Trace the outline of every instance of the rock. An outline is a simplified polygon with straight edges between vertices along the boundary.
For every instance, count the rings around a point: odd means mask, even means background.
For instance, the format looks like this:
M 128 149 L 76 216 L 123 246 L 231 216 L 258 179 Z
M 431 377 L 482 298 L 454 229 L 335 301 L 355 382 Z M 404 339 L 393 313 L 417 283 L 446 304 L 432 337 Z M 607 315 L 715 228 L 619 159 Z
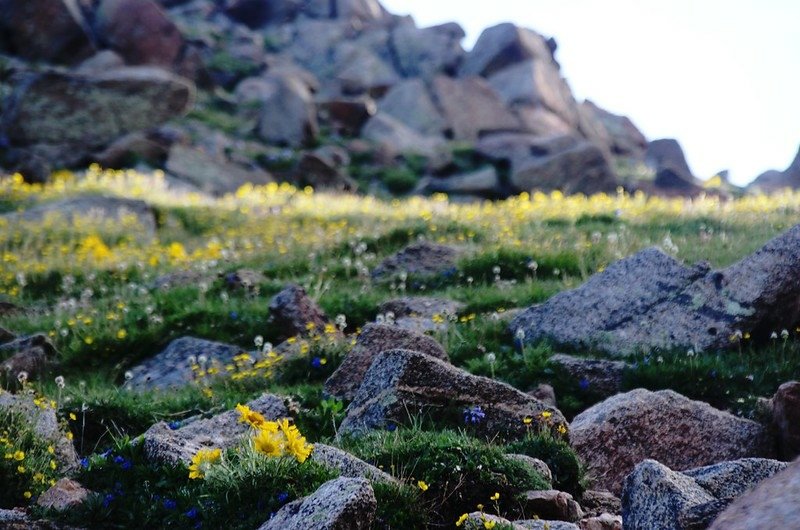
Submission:
M 661 349 L 707 351 L 728 349 L 737 345 L 731 339 L 737 331 L 753 331 L 754 340 L 766 340 L 771 330 L 792 329 L 800 317 L 800 285 L 792 280 L 800 271 L 800 224 L 772 240 L 755 253 L 724 269 L 713 271 L 704 263 L 689 269 L 656 248 L 647 249 L 613 264 L 578 288 L 557 294 L 541 305 L 530 308 L 512 322 L 511 330 L 524 330 L 526 344 L 545 338 L 576 350 L 591 348 L 616 356 Z
M 372 278 L 377 279 L 393 278 L 401 273 L 425 277 L 455 272 L 457 266 L 456 261 L 461 253 L 455 248 L 425 241 L 421 241 L 409 245 L 400 251 L 382 261 L 372 272 Z
M 475 145 L 475 150 L 477 154 L 490 160 L 511 162 L 512 166 L 525 161 L 534 156 L 539 157 L 549 156 L 572 148 L 579 144 L 579 140 L 572 136 L 564 135 L 546 138 L 541 138 L 529 133 L 499 133 L 482 137 Z
M 620 499 L 608 491 L 592 490 L 586 490 L 581 497 L 581 505 L 588 516 L 599 516 L 604 513 L 616 515 L 621 513 L 621 503 Z
M 0 5 L 0 35 L 4 35 L 10 53 L 26 60 L 73 64 L 91 55 L 94 49 L 88 31 L 88 27 L 76 0 L 26 0 L 22 1 L 4 0 Z
M 542 460 L 522 454 L 507 454 L 503 455 L 508 459 L 524 464 L 535 471 L 543 477 L 551 484 L 553 479 L 552 472 L 547 464 Z
M 16 334 L 0 326 L 0 345 L 2 345 L 12 341 L 16 338 Z
M 645 156 L 648 145 L 647 139 L 628 117 L 614 114 L 601 108 L 591 101 L 587 100 L 581 104 L 581 110 L 587 113 L 600 124 L 609 140 L 608 144 L 613 154 L 641 159 Z
M 295 76 L 286 75 L 267 78 L 264 82 L 266 87 L 260 97 L 260 120 L 257 131 L 260 138 L 268 142 L 295 147 L 310 143 L 315 139 L 318 133 L 318 126 L 315 105 L 312 94 L 307 85 Z
M 333 146 L 326 146 L 309 153 L 305 153 L 299 161 L 296 171 L 296 182 L 302 186 L 308 185 L 315 189 L 330 189 L 340 191 L 355 191 L 359 185 L 347 174 L 343 162 L 347 157 L 346 151 L 342 155 L 338 155 L 338 149 Z
M 324 483 L 313 495 L 285 505 L 268 521 L 258 529 L 262 530 L 369 530 L 374 522 L 377 503 L 372 487 L 366 479 L 341 477 Z
M 552 191 L 559 190 L 566 194 L 573 194 L 577 193 L 590 194 L 605 192 L 613 192 L 617 186 L 616 176 L 602 150 L 589 142 L 579 142 L 573 147 L 544 156 L 532 156 L 513 165 L 510 181 L 513 188 L 519 192 L 534 190 Z
M 381 353 L 370 366 L 354 399 L 349 406 L 339 431 L 340 435 L 352 434 L 357 435 L 372 429 L 382 429 L 392 424 L 405 422 L 410 411 L 419 412 L 431 412 L 431 417 L 436 418 L 448 413 L 460 416 L 466 407 L 480 406 L 486 416 L 474 427 L 482 434 L 490 437 L 496 435 L 513 438 L 524 436 L 530 426 L 522 421 L 529 416 L 535 424 L 545 421 L 540 415 L 546 411 L 549 416 L 547 423 L 553 426 L 566 422 L 562 414 L 557 410 L 550 409 L 537 400 L 503 383 L 487 378 L 472 375 L 443 361 L 422 353 L 399 349 L 393 349 Z
M 514 521 L 512 529 L 516 530 L 520 528 L 527 530 L 580 530 L 579 527 L 572 523 L 561 521 L 535 520 L 524 520 Z M 478 527 L 479 530 L 482 527 Z
M 749 189 L 764 193 L 773 193 L 787 188 L 792 189 L 800 188 L 800 148 L 794 159 L 787 169 L 783 171 L 771 170 L 765 172 L 758 176 L 748 187 Z
M 471 512 L 463 524 L 464 530 L 481 530 L 487 528 L 486 523 L 493 524 L 503 530 L 525 530 L 532 527 L 517 524 L 520 522 L 512 522 L 504 518 L 495 515 L 482 512 Z M 554 530 L 566 530 L 557 528 Z M 533 528 L 544 528 L 542 526 Z
M 363 477 L 374 483 L 397 483 L 396 479 L 390 475 L 354 456 L 338 448 L 320 443 L 314 443 L 313 450 L 310 459 L 317 463 L 336 470 L 341 476 L 355 478 Z
M 778 431 L 778 439 L 780 455 L 784 460 L 791 460 L 800 455 L 800 381 L 791 381 L 781 385 L 772 400 L 772 420 Z
M 15 385 L 21 373 L 26 374 L 27 381 L 38 381 L 46 370 L 49 360 L 44 348 L 35 346 L 23 350 L 16 353 L 2 362 L 0 369 L 5 380 L 6 386 Z
M 124 168 L 141 162 L 153 166 L 163 166 L 168 156 L 173 139 L 156 131 L 151 130 L 147 132 L 136 132 L 127 134 L 119 138 L 101 150 L 90 154 L 89 159 L 105 168 Z
M 88 497 L 90 492 L 84 488 L 81 484 L 68 478 L 62 478 L 37 498 L 36 504 L 46 509 L 53 509 L 58 511 L 62 511 L 82 504 Z
M 499 177 L 496 170 L 492 165 L 469 173 L 455 175 L 444 178 L 437 178 L 429 180 L 426 187 L 426 191 L 431 192 L 437 192 L 451 194 L 472 194 L 482 196 L 495 197 L 501 195 L 502 191 Z
M 2 116 L 2 130 L 13 145 L 50 144 L 71 146 L 83 153 L 96 149 L 130 132 L 147 129 L 161 124 L 186 112 L 193 102 L 194 88 L 190 82 L 159 69 L 151 67 L 129 67 L 89 75 L 55 71 L 28 74 L 16 85 L 14 93 Z
M 129 65 L 149 65 L 160 66 L 168 69 L 177 63 L 184 45 L 183 37 L 178 29 L 157 3 L 151 0 L 102 0 L 95 11 L 94 26 L 99 39 L 109 48 L 121 55 Z
M 17 395 L 6 392 L 0 392 L 0 412 L 8 412 L 19 413 L 32 425 L 34 434 L 55 447 L 54 456 L 59 465 L 59 470 L 66 473 L 76 469 L 78 465 L 78 458 L 75 448 L 62 429 L 57 416 L 55 409 L 49 407 L 46 401 L 42 408 L 36 404 L 31 396 L 19 394 Z
M 179 388 L 192 383 L 198 377 L 192 367 L 196 365 L 203 370 L 213 368 L 224 371 L 224 366 L 233 362 L 233 357 L 242 353 L 243 349 L 237 346 L 220 343 L 192 337 L 181 337 L 170 342 L 168 346 L 161 352 L 149 358 L 129 370 L 132 376 L 125 384 L 126 389 L 137 391 L 164 390 Z M 205 356 L 208 362 L 203 366 L 199 366 L 199 356 Z
M 713 496 L 689 477 L 653 460 L 645 460 L 637 465 L 631 474 L 626 478 L 622 495 L 622 516 L 625 530 L 649 530 L 653 529 L 674 530 L 683 530 L 679 520 L 679 515 L 686 510 L 715 500 Z
M 800 460 L 795 460 L 786 469 L 762 482 L 751 491 L 734 500 L 711 525 L 709 530 L 742 530 L 768 526 L 770 528 L 796 528 L 800 517 L 800 506 L 796 501 L 800 493 Z
M 660 139 L 649 142 L 645 156 L 646 164 L 656 171 L 656 179 L 654 183 L 656 188 L 689 194 L 695 194 L 701 192 L 702 188 L 697 180 L 693 175 L 686 160 L 680 144 L 675 139 Z
M 419 352 L 449 362 L 449 357 L 440 344 L 428 336 L 391 325 L 375 324 L 369 324 L 364 327 L 353 348 L 348 354 L 337 369 L 325 383 L 324 388 L 325 393 L 336 398 L 347 400 L 352 400 L 357 392 L 367 371 L 376 357 L 383 351 L 400 348 Z
M 531 59 L 547 62 L 553 62 L 552 53 L 545 39 L 534 31 L 518 27 L 510 23 L 502 23 L 484 30 L 471 50 L 467 55 L 460 69 L 460 75 L 464 76 L 479 75 L 487 77 L 504 68 Z
M 524 512 L 534 514 L 541 519 L 575 522 L 582 518 L 584 514 L 580 506 L 569 493 L 553 490 L 544 490 L 540 491 L 529 491 L 524 493 L 520 500 L 524 508 Z
M 438 74 L 455 75 L 465 53 L 460 43 L 466 32 L 456 23 L 452 22 L 426 28 L 417 28 L 412 24 L 401 25 L 394 29 L 391 35 L 391 45 L 396 57 L 400 71 L 404 77 L 415 77 L 430 78 Z
M 394 85 L 378 103 L 379 111 L 393 118 L 421 135 L 430 136 L 441 136 L 446 128 L 444 119 L 435 105 L 424 81 L 419 78 L 405 80 Z
M 722 500 L 730 500 L 742 495 L 761 482 L 785 469 L 788 464 L 775 460 L 760 458 L 744 458 L 689 470 L 683 472 L 716 498 Z
M 269 24 L 285 24 L 293 21 L 301 11 L 302 5 L 301 0 L 284 0 L 265 2 L 261 0 L 227 0 L 224 4 L 225 13 L 228 17 L 253 29 L 257 29 Z
M 322 102 L 319 106 L 320 110 L 327 115 L 327 119 L 343 134 L 349 136 L 358 136 L 363 126 L 377 111 L 377 107 L 373 99 L 369 98 L 339 98 Z
M 529 133 L 538 138 L 544 138 L 576 134 L 573 127 L 556 114 L 543 107 L 539 107 L 528 105 L 518 105 L 513 109 L 520 121 L 524 132 Z
M 165 168 L 171 174 L 195 186 L 204 192 L 220 195 L 228 193 L 233 193 L 242 186 L 251 183 L 261 185 L 273 182 L 273 179 L 269 173 L 257 168 L 246 168 L 234 163 L 214 157 L 200 149 L 181 145 L 175 145 L 170 148 Z
M 225 284 L 226 288 L 233 291 L 242 290 L 250 294 L 257 294 L 260 284 L 266 282 L 267 278 L 260 272 L 250 269 L 243 268 L 226 274 L 220 274 Z
M 376 54 L 366 47 L 352 42 L 343 42 L 338 45 L 334 54 L 335 76 L 340 85 L 342 95 L 355 95 L 366 94 L 377 97 L 386 93 L 389 88 L 400 80 L 400 76 L 389 64 Z
M 381 5 L 378 0 L 337 0 L 334 2 L 317 2 L 323 5 L 323 13 L 327 12 L 329 17 L 349 21 L 356 21 L 364 23 L 378 22 L 383 20 L 389 15 Z
M 464 309 L 464 304 L 452 300 L 428 297 L 403 297 L 385 302 L 378 308 L 379 314 L 390 316 L 394 321 L 395 326 L 420 333 L 446 329 L 451 318 L 459 314 Z
M 459 140 L 474 141 L 486 134 L 505 131 L 519 131 L 521 127 L 519 120 L 510 112 L 497 94 L 485 80 L 475 77 L 456 79 L 438 75 L 432 82 L 432 93 L 442 111 L 449 137 Z M 469 112 L 463 111 L 470 108 Z
M 561 78 L 558 68 L 554 63 L 537 60 L 530 60 L 512 65 L 496 72 L 488 79 L 489 83 L 499 95 L 506 105 L 529 105 L 535 107 L 544 107 L 559 117 L 565 123 L 572 128 L 578 127 L 578 115 L 577 104 L 566 81 Z
M 528 393 L 533 397 L 552 407 L 557 408 L 557 401 L 554 388 L 550 385 L 545 383 L 541 383 L 534 389 Z
M 149 460 L 168 464 L 190 463 L 192 458 L 202 448 L 218 448 L 224 451 L 240 442 L 250 428 L 247 424 L 239 421 L 240 415 L 236 410 L 230 410 L 210 418 L 196 418 L 186 421 L 176 429 L 172 429 L 166 422 L 159 422 L 151 426 L 143 435 L 144 451 Z M 289 413 L 282 398 L 267 393 L 246 404 L 250 409 L 260 413 L 268 420 L 275 420 L 288 417 Z
M 47 357 L 55 357 L 59 355 L 58 351 L 46 335 L 39 333 L 17 337 L 12 336 L 10 340 L 0 341 L 0 356 L 12 356 L 18 353 L 35 348 L 40 348 Z
M 557 370 L 562 371 L 573 381 L 577 382 L 581 389 L 598 396 L 608 397 L 621 392 L 624 372 L 629 366 L 626 362 L 601 359 L 587 359 L 564 354 L 554 354 L 549 359 L 549 363 L 554 366 Z
M 309 331 L 307 325 L 313 324 L 313 329 L 321 332 L 329 321 L 322 310 L 306 293 L 302 287 L 290 284 L 271 299 L 269 306 L 270 319 L 281 332 L 282 337 L 303 336 L 308 335 Z
M 618 515 L 613 515 L 608 513 L 604 513 L 597 516 L 585 518 L 578 522 L 580 530 L 623 530 L 622 521 L 622 517 Z
M 362 138 L 376 144 L 387 152 L 390 158 L 402 154 L 415 154 L 431 158 L 435 157 L 444 144 L 443 139 L 432 136 L 425 136 L 405 125 L 400 121 L 384 113 L 379 112 L 365 124 L 362 133 Z
M 641 388 L 623 394 L 619 394 L 593 406 L 575 417 L 570 427 L 570 443 L 582 459 L 598 485 L 615 493 L 621 492 L 623 479 L 635 465 L 646 459 L 654 459 L 671 468 L 683 470 L 733 459 L 757 456 L 771 456 L 774 451 L 770 437 L 762 425 L 716 409 L 705 403 L 691 400 L 670 390 L 652 392 Z
M 6 316 L 22 314 L 26 313 L 26 309 L 13 303 L 0 300 L 0 316 Z

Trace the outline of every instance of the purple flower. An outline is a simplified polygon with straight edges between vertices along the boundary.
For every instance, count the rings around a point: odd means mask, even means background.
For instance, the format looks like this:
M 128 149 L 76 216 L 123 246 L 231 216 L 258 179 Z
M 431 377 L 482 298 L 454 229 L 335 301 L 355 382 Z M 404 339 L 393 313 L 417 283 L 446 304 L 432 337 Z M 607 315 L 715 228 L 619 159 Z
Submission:
M 579 383 L 579 388 L 583 391 L 585 391 L 589 389 L 590 383 L 588 379 L 586 378 L 582 378 Z
M 198 511 L 196 507 L 192 507 L 187 511 L 183 514 L 188 518 L 191 519 L 195 519 L 198 515 Z
M 107 508 L 114 499 L 116 497 L 111 493 L 109 493 L 104 496 L 103 504 L 102 502 L 104 508 Z
M 478 405 L 468 408 L 463 411 L 465 423 L 475 425 L 481 422 L 485 417 L 485 413 L 482 408 Z
M 238 318 L 238 313 L 235 311 L 231 311 L 229 314 L 230 318 L 233 320 L 237 320 Z
M 391 432 L 395 431 L 397 427 L 396 424 L 392 423 L 388 423 L 390 424 L 387 424 L 386 429 L 387 430 Z
M 288 492 L 279 492 L 276 497 L 279 503 L 281 504 L 285 503 L 289 496 Z
M 166 509 L 171 510 L 176 509 L 177 505 L 176 501 L 171 499 L 164 499 L 163 504 L 163 505 Z
M 84 469 L 88 469 L 90 464 L 89 459 L 86 457 L 85 457 L 80 460 L 80 464 Z
M 312 367 L 316 369 L 320 368 L 322 365 L 321 358 L 319 357 L 314 357 L 311 363 Z
M 178 421 L 173 421 L 169 423 L 168 426 L 171 430 L 177 430 L 179 427 L 180 429 L 180 422 Z

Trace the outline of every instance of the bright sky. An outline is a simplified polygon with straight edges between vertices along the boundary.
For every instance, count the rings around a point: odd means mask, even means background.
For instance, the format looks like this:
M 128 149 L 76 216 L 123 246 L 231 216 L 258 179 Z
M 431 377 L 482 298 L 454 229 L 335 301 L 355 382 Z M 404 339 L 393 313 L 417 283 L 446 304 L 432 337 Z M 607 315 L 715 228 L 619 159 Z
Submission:
M 786 169 L 800 145 L 800 0 L 556 0 L 381 0 L 385 7 L 394 14 L 411 14 L 421 27 L 456 20 L 468 33 L 463 45 L 469 50 L 484 28 L 509 21 L 556 38 L 559 45 L 557 56 L 565 75 L 578 99 L 588 98 L 610 111 L 629 116 L 649 139 L 676 137 L 682 145 L 694 174 L 705 179 L 723 169 L 730 169 L 732 182 L 743 185 L 767 169 Z

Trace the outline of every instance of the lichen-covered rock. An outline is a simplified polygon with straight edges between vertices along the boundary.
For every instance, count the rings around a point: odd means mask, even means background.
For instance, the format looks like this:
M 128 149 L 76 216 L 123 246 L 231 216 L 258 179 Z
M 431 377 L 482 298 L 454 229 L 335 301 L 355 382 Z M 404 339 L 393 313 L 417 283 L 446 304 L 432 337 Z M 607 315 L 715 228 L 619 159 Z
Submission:
M 747 457 L 768 457 L 774 454 L 773 442 L 767 431 L 762 425 L 716 409 L 705 403 L 691 400 L 670 390 L 652 392 L 641 388 L 623 394 L 619 394 L 597 404 L 575 417 L 570 427 L 571 444 L 587 465 L 587 469 L 598 485 L 616 493 L 621 491 L 624 477 L 639 463 L 646 459 L 654 459 L 673 469 L 682 470 Z
M 261 526 L 258 530 L 367 530 L 371 528 L 374 521 L 377 504 L 373 489 L 367 479 L 342 477 L 324 483 L 316 492 L 307 497 L 285 505 L 268 521 Z
M 318 333 L 322 332 L 329 321 L 322 309 L 308 296 L 303 288 L 297 285 L 289 285 L 271 299 L 269 306 L 270 319 L 279 329 L 282 337 L 286 338 L 299 335 L 307 336 L 310 327 Z
M 392 278 L 402 273 L 424 276 L 432 276 L 449 272 L 454 272 L 456 268 L 456 260 L 460 254 L 458 250 L 449 246 L 432 243 L 426 241 L 422 241 L 417 243 L 413 243 L 381 262 L 372 272 L 372 276 L 377 279 Z
M 613 264 L 576 289 L 559 293 L 541 305 L 530 308 L 512 322 L 511 329 L 524 331 L 526 344 L 546 339 L 575 349 L 594 348 L 616 356 L 660 349 L 722 350 L 736 346 L 730 339 L 738 332 L 752 331 L 754 340 L 765 339 L 773 329 L 791 329 L 800 318 L 800 283 L 793 280 L 800 274 L 800 224 L 769 242 L 755 253 L 724 269 L 713 271 L 704 263 L 689 269 L 656 248 L 646 249 Z
M 535 471 L 547 480 L 546 481 L 552 484 L 553 477 L 552 472 L 547 464 L 542 460 L 523 454 L 506 454 L 505 457 L 511 460 L 524 464 Z
M 38 497 L 36 503 L 43 508 L 61 511 L 82 504 L 87 498 L 90 492 L 79 483 L 68 478 L 62 478 Z
M 395 326 L 420 333 L 445 330 L 453 318 L 459 314 L 465 306 L 462 302 L 441 298 L 414 296 L 412 297 L 403 297 L 385 302 L 378 309 L 379 315 L 383 315 L 386 320 L 393 320 Z
M 371 483 L 397 483 L 396 479 L 387 473 L 340 449 L 329 445 L 319 443 L 315 443 L 310 458 L 310 460 L 335 470 L 343 477 L 347 477 L 356 478 L 360 477 L 368 479 Z
M 154 461 L 173 464 L 181 462 L 188 464 L 192 458 L 200 449 L 217 448 L 224 450 L 234 446 L 247 434 L 249 426 L 239 421 L 241 415 L 235 410 L 230 410 L 210 418 L 194 418 L 184 421 L 180 426 L 172 426 L 164 422 L 159 422 L 150 427 L 143 435 L 144 451 L 148 458 Z M 260 413 L 268 420 L 275 420 L 290 416 L 282 398 L 267 393 L 246 404 L 250 409 Z
M 395 326 L 378 324 L 367 324 L 357 338 L 356 343 L 337 369 L 325 383 L 324 390 L 328 395 L 341 399 L 352 400 L 359 388 L 367 371 L 376 357 L 383 351 L 400 348 L 420 352 L 448 362 L 450 358 L 439 343 L 429 336 Z
M 166 169 L 171 174 L 195 186 L 205 192 L 221 195 L 227 193 L 233 193 L 242 186 L 249 183 L 261 185 L 273 182 L 272 176 L 263 170 L 256 168 L 248 168 L 223 159 L 216 158 L 200 149 L 181 145 L 175 145 L 170 148 L 166 164 Z
M 613 515 L 609 513 L 603 513 L 599 515 L 585 518 L 578 522 L 580 530 L 623 530 L 622 521 L 622 517 L 618 515 Z
M 413 78 L 395 84 L 378 103 L 378 110 L 399 121 L 419 134 L 429 136 L 437 136 L 442 134 L 445 128 L 445 122 L 436 106 L 424 81 L 418 78 Z
M 576 524 L 568 522 L 552 520 L 531 519 L 529 520 L 519 520 L 513 522 L 513 530 L 521 529 L 530 530 L 580 530 Z M 486 527 L 478 526 L 478 530 Z
M 125 384 L 126 389 L 141 391 L 158 389 L 163 390 L 182 387 L 191 383 L 197 378 L 196 369 L 204 370 L 215 367 L 219 370 L 224 370 L 224 366 L 233 362 L 233 358 L 244 351 L 240 347 L 193 337 L 182 337 L 172 341 L 163 351 L 145 360 L 129 370 L 131 376 Z M 201 356 L 205 356 L 205 362 L 201 364 Z
M 463 421 L 463 409 L 479 406 L 484 415 L 473 427 L 482 434 L 490 437 L 496 435 L 509 438 L 523 437 L 531 427 L 535 429 L 545 424 L 554 428 L 565 423 L 564 415 L 533 398 L 506 384 L 484 377 L 475 376 L 443 361 L 422 353 L 399 349 L 381 352 L 369 368 L 340 428 L 339 435 L 358 435 L 373 429 L 384 429 L 391 425 L 406 422 L 410 413 L 428 413 L 432 419 Z M 529 424 L 523 423 L 526 416 L 533 421 Z

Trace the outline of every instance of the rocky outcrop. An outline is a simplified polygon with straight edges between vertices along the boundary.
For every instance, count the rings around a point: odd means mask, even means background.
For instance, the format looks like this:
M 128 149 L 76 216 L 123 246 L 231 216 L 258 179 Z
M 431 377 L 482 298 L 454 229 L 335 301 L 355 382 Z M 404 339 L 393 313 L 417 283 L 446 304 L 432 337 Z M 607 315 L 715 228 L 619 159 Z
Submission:
M 724 269 L 713 271 L 705 263 L 688 268 L 656 248 L 647 249 L 615 263 L 576 289 L 559 293 L 543 304 L 530 308 L 512 321 L 511 330 L 523 330 L 526 343 L 532 343 L 546 338 L 574 349 L 595 348 L 614 356 L 665 349 L 694 349 L 698 351 L 722 350 L 736 346 L 735 333 L 749 331 L 756 340 L 765 339 L 776 329 L 792 329 L 800 319 L 800 285 L 793 280 L 800 272 L 800 224 L 770 241 L 755 253 Z
M 306 336 L 312 329 L 321 333 L 329 321 L 322 309 L 308 296 L 303 288 L 297 285 L 289 285 L 271 299 L 269 306 L 270 320 L 280 331 L 282 337 L 286 338 L 299 335 Z
M 502 100 L 485 80 L 475 77 L 456 79 L 444 76 L 437 76 L 432 83 L 432 93 L 443 115 L 447 136 L 459 140 L 475 141 L 481 136 L 493 132 L 520 131 L 520 122 L 506 107 Z
M 798 152 L 789 167 L 782 171 L 772 170 L 767 171 L 758 176 L 748 187 L 749 190 L 766 193 L 774 192 L 785 189 L 796 189 L 800 188 L 800 148 Z
M 260 111 L 260 118 L 257 132 L 260 138 L 270 143 L 296 147 L 305 145 L 313 141 L 318 133 L 318 126 L 315 106 L 312 94 L 307 85 L 295 76 L 276 76 L 263 79 L 264 87 L 257 99 Z
M 258 530 L 369 530 L 374 522 L 377 505 L 374 491 L 366 479 L 341 477 L 324 483 L 316 492 L 306 498 L 295 501 L 284 506 Z
M 551 63 L 553 57 L 550 45 L 542 36 L 531 30 L 520 28 L 510 23 L 503 23 L 484 30 L 472 49 L 465 58 L 460 70 L 461 76 L 479 75 L 487 77 L 506 67 L 523 61 L 532 59 Z
M 699 182 L 693 175 L 689 167 L 680 144 L 674 139 L 660 139 L 649 142 L 645 156 L 645 161 L 656 173 L 654 184 L 656 189 L 670 193 L 686 195 L 693 195 L 700 193 L 703 189 Z
M 233 193 L 242 186 L 248 183 L 262 185 L 273 181 L 272 176 L 259 168 L 247 168 L 223 159 L 216 158 L 200 149 L 181 145 L 175 145 L 170 149 L 165 168 L 171 174 L 195 186 L 204 192 L 221 195 L 227 193 Z
M 353 400 L 363 380 L 364 376 L 374 360 L 381 352 L 399 348 L 420 352 L 442 360 L 448 363 L 449 357 L 442 347 L 431 337 L 392 325 L 368 324 L 357 338 L 356 343 L 337 369 L 325 383 L 324 388 L 325 393 L 340 399 Z
M 341 477 L 360 478 L 365 478 L 374 483 L 397 483 L 396 479 L 387 473 L 336 447 L 320 443 L 314 443 L 310 460 L 336 471 Z
M 570 443 L 586 464 L 588 470 L 598 485 L 615 493 L 620 493 L 624 477 L 640 462 L 646 459 L 655 459 L 672 469 L 683 470 L 745 457 L 769 457 L 774 455 L 774 443 L 765 427 L 753 421 L 740 418 L 716 409 L 705 403 L 691 400 L 670 390 L 654 392 L 639 389 L 614 396 L 588 409 L 575 417 L 570 427 Z
M 513 438 L 524 436 L 530 428 L 551 427 L 556 432 L 555 426 L 567 423 L 562 414 L 506 384 L 487 378 L 472 375 L 443 361 L 422 353 L 399 349 L 394 349 L 381 353 L 371 365 L 353 401 L 349 406 L 339 431 L 340 435 L 359 435 L 374 429 L 384 429 L 392 425 L 406 423 L 410 411 L 421 414 L 428 414 L 430 418 L 462 422 L 463 409 L 479 406 L 484 415 L 473 427 L 483 435 Z M 524 422 L 524 418 L 531 418 L 529 423 Z

